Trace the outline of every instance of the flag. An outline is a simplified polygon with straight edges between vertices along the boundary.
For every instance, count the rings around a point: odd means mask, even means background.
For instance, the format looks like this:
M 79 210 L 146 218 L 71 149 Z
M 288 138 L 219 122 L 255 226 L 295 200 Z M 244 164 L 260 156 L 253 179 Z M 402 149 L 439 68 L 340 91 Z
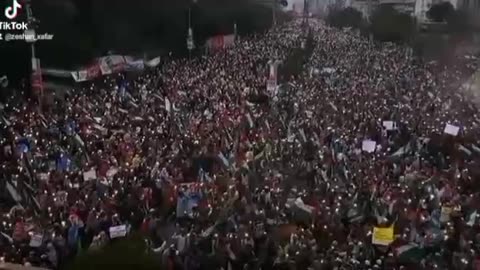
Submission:
M 0 78 L 0 86 L 4 88 L 6 88 L 7 87 L 9 83 L 8 79 L 6 75 L 5 75 L 1 77 Z
M 177 206 L 176 211 L 177 217 L 191 217 L 193 213 L 193 208 L 197 207 L 202 197 L 201 191 L 197 188 L 198 186 L 192 183 L 188 184 L 185 184 L 179 187 L 180 192 L 177 198 Z
M 70 157 L 67 155 L 63 153 L 61 153 L 59 159 L 58 157 L 56 164 L 58 172 L 59 171 L 70 171 L 72 163 Z
M 417 245 L 413 243 L 409 243 L 409 244 L 402 245 L 395 248 L 394 249 L 395 254 L 399 262 L 406 263 L 418 263 L 423 259 L 425 255 L 425 251 Z
M 129 71 L 143 71 L 145 67 L 145 64 L 143 60 L 138 60 L 134 61 L 131 61 L 127 62 L 126 66 L 126 70 Z
M 122 100 L 126 95 L 126 82 L 127 81 L 123 80 L 119 83 L 118 89 L 119 91 L 119 95 Z
M 160 59 L 161 61 L 160 57 L 155 57 L 157 58 L 154 58 L 150 60 L 145 62 L 145 66 L 151 67 L 155 67 L 159 65 L 160 63 Z
M 72 247 L 78 246 L 79 234 L 79 226 L 78 224 L 74 224 L 68 229 L 67 238 L 67 243 Z
M 171 110 L 171 103 L 170 101 L 166 96 L 165 101 L 165 108 L 167 111 L 168 112 L 172 111 Z
M 222 152 L 221 152 L 216 156 L 218 156 L 226 167 L 229 167 L 230 165 L 229 161 L 226 158 Z
M 75 134 L 75 140 L 79 143 L 82 148 L 83 146 L 84 148 L 85 144 L 81 138 L 78 134 Z
M 22 200 L 21 196 L 19 194 L 16 189 L 11 183 L 7 181 L 6 183 L 6 187 L 9 192 L 11 196 L 14 201 L 19 202 Z
M 200 168 L 199 173 L 199 177 L 201 182 L 206 182 L 210 183 L 213 182 L 213 179 L 210 178 L 208 174 L 209 173 L 207 173 L 202 169 L 204 168 Z
M 254 123 L 252 119 L 250 114 L 248 112 L 246 116 L 250 127 L 251 128 L 255 127 L 254 126 Z
M 466 224 L 471 227 L 475 224 L 477 214 L 477 210 L 476 210 L 472 212 L 469 216 L 468 220 Z
M 0 232 L 1 235 L 11 244 L 15 241 L 8 235 L 2 232 Z
M 471 154 L 472 156 L 472 151 L 471 151 L 467 148 L 462 145 L 460 145 L 458 146 L 458 150 L 459 150 L 470 156 Z
M 393 157 L 400 157 L 405 154 L 409 152 L 410 150 L 410 143 L 408 143 L 408 144 L 404 146 L 399 149 L 394 153 L 389 157 L 395 158 Z

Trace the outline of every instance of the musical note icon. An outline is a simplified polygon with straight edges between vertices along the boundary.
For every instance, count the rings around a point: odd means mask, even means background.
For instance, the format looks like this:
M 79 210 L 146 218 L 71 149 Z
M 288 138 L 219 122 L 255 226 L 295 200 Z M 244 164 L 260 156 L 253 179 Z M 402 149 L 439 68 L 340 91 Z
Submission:
M 20 9 L 22 8 L 21 4 L 18 3 L 18 0 L 13 0 L 13 5 L 11 6 L 7 6 L 5 9 L 5 15 L 9 20 L 15 19 L 18 14 L 18 9 Z

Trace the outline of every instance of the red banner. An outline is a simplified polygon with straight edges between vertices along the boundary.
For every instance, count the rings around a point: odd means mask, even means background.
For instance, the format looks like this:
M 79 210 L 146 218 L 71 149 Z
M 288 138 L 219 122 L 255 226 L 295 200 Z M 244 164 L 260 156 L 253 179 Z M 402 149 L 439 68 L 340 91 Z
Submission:
M 234 44 L 235 40 L 235 35 L 218 35 L 220 36 L 215 36 L 211 38 L 208 39 L 206 43 L 206 46 L 211 49 L 221 49 L 225 48 Z
M 41 60 L 33 58 L 35 59 L 32 59 L 32 67 L 31 84 L 32 90 L 34 94 L 39 95 L 43 95 L 43 83 L 41 69 L 40 65 L 40 61 Z

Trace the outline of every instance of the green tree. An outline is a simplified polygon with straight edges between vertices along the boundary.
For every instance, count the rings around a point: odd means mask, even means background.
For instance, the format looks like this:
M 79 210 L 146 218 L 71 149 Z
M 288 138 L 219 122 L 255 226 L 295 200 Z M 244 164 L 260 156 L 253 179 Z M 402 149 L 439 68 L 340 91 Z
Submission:
M 450 16 L 451 17 L 455 12 L 455 10 L 453 6 L 450 2 L 442 2 L 431 6 L 429 10 L 427 12 L 427 17 L 432 20 L 436 22 L 446 22 Z
M 377 40 L 382 41 L 397 42 L 399 43 L 410 42 L 413 38 L 415 34 L 415 21 L 410 15 L 399 12 L 392 7 L 387 5 L 382 5 L 375 10 L 372 15 L 370 19 L 371 24 L 370 27 L 371 32 Z
M 460 34 L 469 32 L 472 30 L 472 26 L 470 24 L 470 19 L 471 19 L 468 13 L 462 10 L 455 10 L 447 19 L 448 28 L 451 33 L 460 33 Z
M 83 270 L 87 269 L 92 270 L 100 269 L 98 270 L 110 269 L 123 270 L 121 269 L 129 270 L 133 269 L 138 270 L 147 270 L 162 269 L 161 267 L 160 260 L 150 253 L 145 242 L 141 236 L 135 235 L 111 244 L 98 251 L 90 251 L 79 254 L 72 263 L 65 268 L 68 270 Z
M 359 28 L 363 28 L 364 24 L 363 16 L 361 12 L 351 7 L 346 8 L 342 9 L 336 10 L 338 9 L 332 9 L 329 13 L 327 19 L 327 23 L 332 26 L 340 28 L 346 27 Z

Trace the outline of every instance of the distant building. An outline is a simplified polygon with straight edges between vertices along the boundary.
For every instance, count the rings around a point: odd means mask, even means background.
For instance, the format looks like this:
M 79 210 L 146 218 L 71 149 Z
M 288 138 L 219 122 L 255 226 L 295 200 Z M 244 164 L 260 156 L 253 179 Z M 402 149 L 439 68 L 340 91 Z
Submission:
M 459 1 L 458 6 L 459 9 L 462 9 L 469 13 L 473 21 L 472 22 L 474 25 L 480 28 L 480 0 L 457 0 Z
M 379 4 L 382 5 L 387 5 L 391 6 L 398 11 L 404 13 L 414 16 L 415 12 L 416 2 L 416 0 L 379 0 Z
M 361 12 L 366 19 L 370 16 L 374 9 L 380 5 L 388 5 L 392 7 L 400 12 L 408 14 L 416 18 L 419 23 L 428 21 L 427 15 L 426 15 L 431 6 L 445 1 L 443 0 L 347 0 L 345 6 L 354 8 Z M 480 0 L 445 0 L 450 2 L 456 9 L 460 8 L 463 6 L 467 7 L 466 9 L 473 14 L 477 15 L 473 17 L 477 17 L 480 20 Z

